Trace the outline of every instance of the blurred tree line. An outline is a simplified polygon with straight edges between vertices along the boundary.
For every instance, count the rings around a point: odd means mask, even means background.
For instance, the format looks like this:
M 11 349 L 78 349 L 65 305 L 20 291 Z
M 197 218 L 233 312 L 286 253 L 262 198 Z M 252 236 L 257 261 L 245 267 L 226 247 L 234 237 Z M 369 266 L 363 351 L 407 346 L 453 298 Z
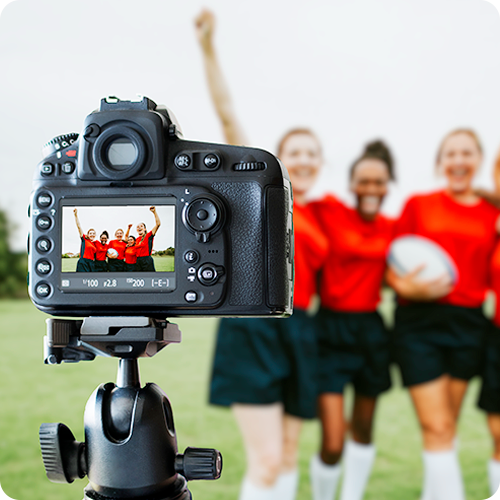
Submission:
M 10 247 L 9 240 L 12 228 L 4 211 L 0 209 L 0 297 L 27 297 L 27 254 L 23 252 L 13 252 Z

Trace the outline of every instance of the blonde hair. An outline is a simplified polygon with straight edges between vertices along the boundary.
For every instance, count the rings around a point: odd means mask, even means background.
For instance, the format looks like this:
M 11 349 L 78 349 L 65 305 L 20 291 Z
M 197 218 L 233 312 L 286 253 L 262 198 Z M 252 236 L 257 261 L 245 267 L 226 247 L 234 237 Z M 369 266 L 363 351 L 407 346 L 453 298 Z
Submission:
M 463 134 L 467 135 L 472 138 L 475 142 L 480 153 L 483 154 L 483 148 L 480 140 L 477 134 L 474 130 L 466 128 L 457 128 L 448 133 L 442 140 L 438 149 L 436 160 L 436 166 L 439 164 L 443 148 L 447 140 L 452 137 L 459 134 Z
M 320 152 L 322 151 L 321 144 L 316 134 L 311 130 L 307 128 L 295 128 L 288 131 L 280 140 L 278 144 L 277 151 L 278 158 L 281 154 L 285 144 L 289 138 L 295 135 L 308 135 L 315 139 L 318 144 Z

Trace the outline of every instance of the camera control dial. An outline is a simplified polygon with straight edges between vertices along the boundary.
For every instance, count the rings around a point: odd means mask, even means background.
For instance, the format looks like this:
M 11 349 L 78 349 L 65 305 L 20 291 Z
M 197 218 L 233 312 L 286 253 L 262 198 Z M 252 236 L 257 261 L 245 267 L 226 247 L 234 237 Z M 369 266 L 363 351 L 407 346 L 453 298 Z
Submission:
M 43 146 L 42 151 L 43 158 L 50 156 L 57 152 L 70 146 L 78 139 L 78 133 L 70 133 L 58 136 L 57 136 L 48 142 Z
M 182 216 L 184 224 L 190 232 L 194 233 L 197 239 L 202 242 L 208 242 L 211 234 L 219 229 L 223 221 L 223 209 L 221 204 L 214 198 L 203 197 L 196 199 L 184 207 Z

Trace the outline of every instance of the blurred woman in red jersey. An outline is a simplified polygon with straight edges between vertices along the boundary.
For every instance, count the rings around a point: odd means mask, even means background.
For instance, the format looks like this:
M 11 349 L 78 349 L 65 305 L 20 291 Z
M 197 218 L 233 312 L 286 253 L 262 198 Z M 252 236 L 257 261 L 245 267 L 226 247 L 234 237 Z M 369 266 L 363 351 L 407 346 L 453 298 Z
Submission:
M 350 171 L 350 188 L 356 197 L 356 208 L 348 208 L 331 195 L 311 205 L 329 241 L 329 254 L 321 273 L 318 346 L 319 360 L 319 394 L 318 405 L 322 428 L 321 454 L 312 458 L 310 471 L 314 500 L 333 500 L 341 472 L 340 460 L 343 453 L 347 427 L 344 415 L 344 388 L 349 383 L 353 383 L 355 391 L 355 400 L 349 427 L 351 438 L 345 449 L 341 500 L 362 500 L 375 456 L 375 448 L 372 442 L 372 430 L 377 397 L 391 387 L 389 368 L 390 360 L 389 335 L 376 309 L 380 299 L 380 291 L 386 267 L 386 253 L 393 236 L 394 222 L 380 214 L 380 208 L 388 190 L 388 184 L 394 177 L 392 156 L 383 142 L 377 141 L 366 146 L 365 151 L 353 164 Z
M 484 364 L 482 372 L 482 385 L 478 405 L 482 409 L 487 412 L 488 425 L 493 441 L 493 454 L 488 463 L 488 474 L 490 490 L 492 496 L 496 493 L 500 485 L 500 242 L 498 239 L 490 264 L 490 285 L 495 298 L 495 309 L 491 327 L 487 336 Z M 495 192 L 490 192 L 483 190 L 477 190 L 478 194 L 500 209 L 500 152 L 494 165 L 494 174 Z
M 80 256 L 77 263 L 76 272 L 95 272 L 95 257 L 96 249 L 95 245 L 96 233 L 95 229 L 89 229 L 86 235 L 82 230 L 78 216 L 78 211 L 75 207 L 74 211 L 75 221 L 81 240 Z
M 316 289 L 316 275 L 326 255 L 327 241 L 317 224 L 307 203 L 307 193 L 316 180 L 322 164 L 322 151 L 318 139 L 310 130 L 299 128 L 288 132 L 279 143 L 278 154 L 289 173 L 294 197 L 295 277 L 294 315 L 286 320 L 258 318 L 223 319 L 220 324 L 214 360 L 210 396 L 211 403 L 231 407 L 241 430 L 247 457 L 247 468 L 240 495 L 240 500 L 291 500 L 295 497 L 298 479 L 297 461 L 298 443 L 302 419 L 314 417 L 316 412 L 316 359 L 315 320 L 306 313 Z M 226 141 L 231 144 L 247 144 L 245 137 L 234 113 L 227 88 L 217 60 L 213 43 L 214 16 L 205 10 L 196 20 L 197 33 L 202 51 L 210 93 L 223 128 Z
M 389 269 L 387 273 L 387 281 L 398 294 L 399 300 L 395 321 L 395 352 L 404 383 L 409 389 L 423 433 L 424 485 L 422 499 L 445 500 L 464 500 L 465 496 L 455 443 L 456 427 L 462 402 L 470 379 L 479 372 L 483 343 L 489 326 L 481 308 L 488 286 L 489 263 L 495 245 L 498 210 L 474 193 L 472 181 L 482 162 L 482 147 L 476 134 L 467 128 L 451 131 L 443 140 L 438 151 L 436 164 L 438 172 L 446 178 L 446 189 L 426 194 L 413 196 L 408 200 L 397 225 L 397 235 L 412 234 L 424 236 L 441 245 L 455 261 L 459 278 L 454 286 L 447 276 L 431 282 L 419 281 L 418 270 L 401 277 Z

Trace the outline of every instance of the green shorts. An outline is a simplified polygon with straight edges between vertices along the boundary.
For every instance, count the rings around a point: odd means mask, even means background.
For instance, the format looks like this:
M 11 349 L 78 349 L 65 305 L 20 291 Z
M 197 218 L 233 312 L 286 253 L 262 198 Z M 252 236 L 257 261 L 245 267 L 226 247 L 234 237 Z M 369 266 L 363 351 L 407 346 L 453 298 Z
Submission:
M 235 403 L 260 405 L 282 402 L 286 413 L 303 418 L 314 418 L 316 414 L 316 401 L 317 397 L 316 384 L 316 319 L 307 315 L 304 311 L 295 309 L 293 315 L 287 319 L 257 318 L 238 318 L 221 320 L 217 338 L 210 390 L 210 403 L 218 405 L 229 406 Z
M 97 272 L 107 272 L 108 270 L 107 262 L 105 260 L 103 261 L 95 261 L 94 264 L 94 271 Z
M 500 328 L 494 325 L 492 325 L 487 334 L 486 347 L 483 360 L 482 379 L 482 385 L 478 403 L 478 406 L 489 413 L 493 413 L 500 414 Z
M 445 374 L 464 380 L 469 380 L 479 373 L 486 334 L 489 328 L 489 321 L 484 317 L 481 308 L 469 308 L 437 303 L 417 303 L 398 307 L 396 311 L 394 337 L 394 353 L 402 375 L 404 386 L 410 386 L 428 382 L 436 379 Z
M 320 393 L 343 393 L 345 386 L 352 382 L 357 394 L 374 398 L 391 387 L 391 382 L 389 369 L 390 363 L 390 337 L 378 312 L 362 313 L 338 312 L 325 309 L 321 309 L 318 315 L 319 324 L 318 343 L 319 361 L 318 388 Z
M 84 258 L 79 258 L 78 262 L 77 263 L 76 272 L 95 272 L 95 268 L 94 266 L 95 262 L 92 260 Z
M 153 258 L 150 256 L 145 256 L 143 257 L 137 257 L 136 266 L 135 271 L 140 272 L 155 272 L 155 267 Z
M 109 259 L 108 262 L 108 268 L 109 272 L 121 272 L 125 271 L 125 262 L 124 260 L 116 259 Z

